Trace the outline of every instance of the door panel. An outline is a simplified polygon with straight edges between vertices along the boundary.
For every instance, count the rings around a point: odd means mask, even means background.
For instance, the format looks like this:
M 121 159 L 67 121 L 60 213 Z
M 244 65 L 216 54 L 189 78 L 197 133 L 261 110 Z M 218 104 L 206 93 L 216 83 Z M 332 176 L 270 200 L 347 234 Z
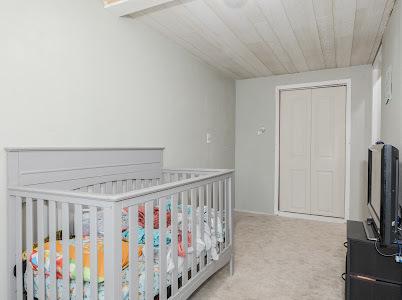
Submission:
M 285 91 L 281 92 L 280 105 L 280 184 L 279 191 L 280 195 L 279 202 L 279 210 L 302 213 L 310 213 L 310 169 L 311 115 L 311 90 L 303 90 Z
M 329 87 L 325 88 L 283 91 L 280 96 L 280 170 L 279 193 L 279 210 L 284 211 L 344 218 L 345 173 L 346 103 L 346 87 Z
M 311 120 L 312 124 L 311 145 L 311 213 L 317 215 L 340 217 L 344 217 L 345 168 L 345 135 L 346 127 L 345 123 L 346 119 L 346 87 L 341 87 L 319 88 L 312 90 L 312 107 Z

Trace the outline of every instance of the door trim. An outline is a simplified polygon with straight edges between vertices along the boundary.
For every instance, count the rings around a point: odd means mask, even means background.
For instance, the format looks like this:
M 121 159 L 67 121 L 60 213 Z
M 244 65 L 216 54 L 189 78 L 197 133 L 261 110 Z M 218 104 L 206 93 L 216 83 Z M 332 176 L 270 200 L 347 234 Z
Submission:
M 276 103 L 275 136 L 275 179 L 274 202 L 274 214 L 278 215 L 283 212 L 279 212 L 279 167 L 280 159 L 279 155 L 280 147 L 280 91 L 303 89 L 320 88 L 328 87 L 345 86 L 346 88 L 346 134 L 345 149 L 346 153 L 345 164 L 345 207 L 344 220 L 349 220 L 350 216 L 350 170 L 351 148 L 351 79 L 343 79 L 341 80 L 336 80 L 317 82 L 313 82 L 297 84 L 277 86 L 275 96 Z

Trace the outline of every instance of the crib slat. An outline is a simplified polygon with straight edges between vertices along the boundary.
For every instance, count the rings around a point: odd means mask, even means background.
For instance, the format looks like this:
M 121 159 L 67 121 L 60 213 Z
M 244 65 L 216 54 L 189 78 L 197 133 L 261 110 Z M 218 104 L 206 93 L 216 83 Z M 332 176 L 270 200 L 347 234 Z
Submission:
M 76 267 L 76 296 L 77 300 L 83 300 L 83 274 L 82 270 L 83 266 L 82 261 L 82 252 L 83 248 L 82 241 L 82 205 L 76 204 L 74 208 L 74 223 L 75 241 L 75 245 Z
M 68 203 L 63 203 L 62 206 L 62 256 L 63 266 L 62 270 L 63 278 L 63 291 L 62 296 L 64 300 L 69 300 L 70 297 L 69 292 L 69 285 L 70 281 L 69 270 L 70 265 L 69 248 L 69 207 Z
M 184 191 L 182 194 L 182 245 L 184 253 L 183 261 L 182 276 L 182 287 L 187 283 L 188 279 L 188 233 L 187 235 L 188 229 L 188 212 L 187 214 L 188 208 L 188 191 Z
M 138 280 L 138 232 L 137 234 L 138 227 L 138 206 L 130 206 L 129 209 L 129 269 L 129 294 L 130 300 L 137 300 L 138 298 L 139 283 Z
M 207 224 L 206 224 L 209 228 L 212 234 L 211 219 L 211 184 L 207 184 L 206 187 L 207 208 Z M 209 264 L 211 260 L 211 248 L 208 252 L 207 250 L 207 264 Z M 212 236 L 211 235 L 211 240 L 212 238 Z
M 229 244 L 232 244 L 233 238 L 233 218 L 232 214 L 233 212 L 232 193 L 232 178 L 229 178 L 228 181 L 228 199 L 229 207 L 228 205 L 229 215 L 229 222 L 228 226 L 229 230 Z
M 174 194 L 172 198 L 171 213 L 171 218 L 172 238 L 172 242 L 171 240 L 172 245 L 171 249 L 172 253 L 172 258 L 174 266 L 172 273 L 172 279 L 171 283 L 172 287 L 172 296 L 176 295 L 178 290 L 178 217 L 177 213 L 178 207 L 178 194 Z
M 153 298 L 153 278 L 154 274 L 153 257 L 154 256 L 153 249 L 153 201 L 148 201 L 145 205 L 145 264 L 146 275 L 145 290 L 145 299 L 152 300 Z
M 16 255 L 16 282 L 17 296 L 17 300 L 22 300 L 23 298 L 23 289 L 24 291 L 23 284 L 22 259 L 22 198 L 20 197 L 15 197 L 16 219 Z
M 32 198 L 26 198 L 26 250 L 27 258 L 31 257 L 33 242 L 33 214 L 32 216 L 33 208 L 33 202 Z M 33 273 L 32 269 L 28 264 L 26 270 L 27 274 L 27 298 L 28 300 L 33 299 Z
M 122 180 L 118 180 L 116 183 L 116 193 L 120 193 L 122 192 L 122 188 L 123 184 Z
M 225 241 L 225 248 L 227 248 L 229 244 L 229 216 L 228 218 L 229 214 L 228 195 L 228 179 L 225 179 L 224 184 L 225 189 L 224 198 L 224 206 L 225 218 L 224 223 Z
M 49 299 L 56 299 L 57 290 L 56 281 L 56 228 L 57 224 L 56 223 L 56 202 L 52 201 L 49 201 L 49 236 L 50 252 L 49 256 L 50 268 L 50 277 L 49 275 L 50 284 Z
M 199 189 L 199 213 L 200 233 L 200 238 L 202 241 L 206 241 L 204 239 L 204 207 L 205 191 L 204 186 L 200 186 Z M 200 254 L 200 271 L 202 270 L 205 265 L 205 262 L 204 257 L 205 251 L 203 250 Z
M 167 224 L 166 223 L 166 198 L 161 198 L 159 201 L 159 228 L 160 234 L 159 239 L 160 251 L 160 256 L 159 260 L 160 264 L 160 275 L 159 298 L 161 300 L 165 300 L 167 297 L 167 290 L 166 277 L 167 267 L 166 244 L 166 228 Z
M 140 179 L 136 179 L 136 190 L 143 188 L 142 187 L 142 180 Z
M 221 225 L 222 230 L 223 222 L 222 216 L 223 210 L 223 181 L 220 180 L 219 183 L 218 188 L 219 186 L 218 195 L 218 200 L 219 204 L 217 208 L 218 210 L 218 220 Z M 220 252 L 222 252 L 224 247 L 222 246 L 224 246 L 222 242 L 219 242 L 219 246 Z M 218 227 L 216 227 L 216 232 L 218 232 Z
M 45 238 L 44 229 L 44 203 L 43 199 L 37 199 L 37 220 L 38 232 L 37 230 L 38 236 L 38 293 L 39 299 L 44 300 L 45 298 L 45 285 L 44 262 L 44 236 Z
M 101 194 L 105 194 L 106 192 L 106 183 L 101 183 L 100 186 L 100 192 Z
M 98 271 L 97 248 L 97 207 L 90 207 L 90 279 L 91 295 L 91 299 L 96 300 L 98 297 Z
M 104 240 L 104 257 L 107 258 L 104 262 L 105 268 L 105 295 L 104 299 L 121 299 L 121 274 L 122 268 L 121 264 L 122 260 L 121 235 L 121 213 L 122 207 L 121 203 L 115 203 L 110 207 L 104 208 L 104 229 L 105 233 Z
M 127 179 L 126 182 L 126 192 L 132 191 L 133 182 L 132 179 Z
M 193 279 L 197 272 L 197 245 L 198 247 L 197 238 L 197 219 L 196 208 L 197 210 L 196 201 L 196 190 L 192 188 L 191 193 L 191 201 L 192 213 L 191 217 L 192 235 L 192 247 L 193 249 L 192 266 L 191 276 Z
M 213 182 L 213 190 L 212 188 L 213 194 L 213 212 L 214 210 L 213 219 L 213 226 L 214 234 L 217 241 L 217 232 L 218 234 L 217 228 L 217 224 L 218 206 L 218 182 Z M 218 241 L 217 243 L 217 252 L 219 248 L 218 245 Z

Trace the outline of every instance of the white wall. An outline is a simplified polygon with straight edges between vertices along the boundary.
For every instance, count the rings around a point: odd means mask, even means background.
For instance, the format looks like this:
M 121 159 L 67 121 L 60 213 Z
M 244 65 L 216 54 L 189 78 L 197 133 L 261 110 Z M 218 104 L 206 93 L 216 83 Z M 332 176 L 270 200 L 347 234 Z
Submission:
M 350 78 L 352 83 L 352 94 L 351 107 L 352 111 L 351 134 L 351 178 L 350 219 L 362 219 L 366 213 L 367 149 L 371 142 L 372 84 L 372 66 L 363 66 L 310 72 L 237 81 L 236 86 L 236 209 L 272 214 L 274 210 L 274 182 L 275 160 L 275 89 L 277 85 L 282 85 Z M 256 130 L 262 125 L 268 129 L 264 135 L 256 135 Z
M 402 24 L 401 1 L 397 0 L 383 38 L 382 69 L 382 90 L 381 113 L 381 138 L 384 142 L 395 145 L 399 150 L 402 156 L 402 61 L 401 57 L 402 45 Z M 392 99 L 389 104 L 385 104 L 385 96 L 386 74 L 387 70 L 392 70 Z M 399 190 L 399 198 L 402 203 L 402 192 Z M 400 163 L 400 174 L 402 174 L 402 163 Z M 402 188 L 402 176 L 400 176 L 400 185 Z
M 382 110 L 381 137 L 384 142 L 396 145 L 402 152 L 402 79 L 401 75 L 402 69 L 401 53 L 402 33 L 401 29 L 402 23 L 401 6 L 401 2 L 397 1 L 383 37 L 382 70 L 382 100 L 381 112 Z M 386 73 L 388 69 L 392 70 L 392 100 L 386 105 L 384 100 L 385 98 Z
M 166 146 L 165 166 L 234 168 L 235 84 L 233 80 L 226 79 L 163 37 L 133 20 L 124 18 L 118 19 L 105 11 L 101 0 L 70 1 L 52 0 L 36 1 L 5 1 L 0 10 L 0 167 L 0 240 L 0 298 L 6 299 L 6 229 L 6 172 L 4 146 Z M 207 130 L 213 133 L 213 143 L 208 145 L 204 142 Z

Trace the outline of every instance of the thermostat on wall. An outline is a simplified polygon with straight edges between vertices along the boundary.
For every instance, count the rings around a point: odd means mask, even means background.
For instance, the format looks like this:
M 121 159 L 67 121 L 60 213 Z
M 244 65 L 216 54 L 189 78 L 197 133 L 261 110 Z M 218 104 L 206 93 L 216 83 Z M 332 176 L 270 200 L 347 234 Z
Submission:
M 265 134 L 266 128 L 263 126 L 259 128 L 256 133 L 258 134 L 256 135 L 262 135 L 264 132 Z

